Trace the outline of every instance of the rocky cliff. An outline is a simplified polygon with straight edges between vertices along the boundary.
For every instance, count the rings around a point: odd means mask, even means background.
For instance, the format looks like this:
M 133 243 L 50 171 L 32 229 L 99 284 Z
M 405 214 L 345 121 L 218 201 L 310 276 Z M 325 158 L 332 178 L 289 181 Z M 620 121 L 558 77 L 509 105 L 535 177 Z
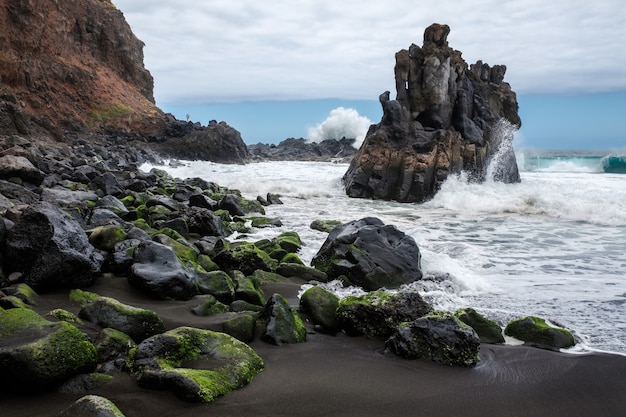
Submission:
M 174 150 L 176 157 L 188 159 L 205 159 L 223 162 L 243 162 L 247 156 L 247 150 L 238 132 L 230 127 L 217 131 L 213 128 L 198 129 L 194 125 L 181 122 L 164 113 L 156 106 L 153 95 L 153 79 L 143 62 L 143 44 L 133 33 L 122 14 L 110 0 L 62 0 L 48 1 L 26 0 L 0 0 L 0 135 L 51 136 L 58 142 L 63 142 L 67 132 L 113 132 L 117 135 L 128 135 L 145 142 L 167 156 L 167 151 Z M 228 150 L 224 149 L 218 155 L 207 151 L 201 152 L 188 146 L 190 141 L 196 143 L 203 140 L 211 143 L 210 149 L 215 149 L 215 144 L 225 144 L 237 151 L 223 159 Z M 194 133 L 194 138 L 187 138 L 186 133 Z M 89 137 L 103 138 L 102 134 Z
M 509 84 L 503 81 L 506 69 L 503 65 L 490 66 L 479 61 L 470 67 L 461 57 L 461 53 L 448 46 L 447 37 L 451 30 L 447 25 L 433 24 L 425 30 L 423 46 L 412 45 L 408 50 L 401 50 L 396 55 L 395 74 L 397 97 L 391 101 L 389 91 L 379 96 L 384 113 L 380 123 L 371 126 L 363 144 L 353 159 L 344 179 L 347 194 L 353 197 L 385 199 L 406 202 L 420 202 L 432 197 L 449 174 L 465 171 L 475 180 L 485 180 L 490 163 L 497 157 L 500 162 L 493 172 L 494 179 L 506 182 L 516 182 L 520 180 L 511 143 L 513 131 L 521 125 L 516 97 Z

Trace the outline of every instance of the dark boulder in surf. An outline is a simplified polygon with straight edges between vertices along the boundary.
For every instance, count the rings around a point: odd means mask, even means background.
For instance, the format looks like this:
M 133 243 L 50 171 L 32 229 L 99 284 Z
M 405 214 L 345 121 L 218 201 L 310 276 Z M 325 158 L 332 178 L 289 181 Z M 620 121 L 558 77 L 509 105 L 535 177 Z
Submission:
M 480 61 L 470 67 L 461 57 L 461 53 L 449 47 L 447 39 L 450 29 L 447 25 L 434 24 L 426 29 L 422 48 L 414 44 L 407 50 L 401 50 L 396 55 L 395 74 L 397 97 L 391 101 L 389 91 L 379 97 L 384 113 L 380 123 L 371 126 L 361 147 L 353 159 L 343 179 L 347 194 L 352 197 L 392 200 L 403 202 L 420 202 L 431 198 L 449 175 L 463 171 L 468 172 L 472 179 L 481 181 L 488 177 L 508 183 L 519 182 L 520 178 L 511 143 L 514 131 L 521 126 L 516 96 L 508 83 L 503 82 L 506 67 L 499 65 L 492 67 Z M 498 166 L 493 172 L 488 170 L 489 164 Z
M 371 291 L 383 288 L 396 288 L 404 284 L 421 279 L 422 275 L 420 268 L 420 253 L 417 245 L 413 238 L 407 235 L 392 225 L 385 225 L 380 219 L 369 217 L 339 225 L 333 229 L 320 249 L 311 261 L 312 266 L 326 273 L 328 280 L 340 279 L 347 284 L 356 285 L 367 291 Z

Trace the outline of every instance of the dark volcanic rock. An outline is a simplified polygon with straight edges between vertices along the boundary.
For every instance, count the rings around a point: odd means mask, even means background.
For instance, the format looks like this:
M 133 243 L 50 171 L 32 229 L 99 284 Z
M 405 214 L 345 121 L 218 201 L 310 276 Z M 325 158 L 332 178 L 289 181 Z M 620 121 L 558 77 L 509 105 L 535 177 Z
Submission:
M 85 287 L 91 285 L 103 261 L 102 257 L 89 242 L 87 236 L 81 226 L 63 211 L 52 204 L 43 202 L 31 205 L 24 209 L 17 219 L 13 228 L 7 232 L 4 246 L 5 264 L 9 272 L 22 272 L 25 277 L 25 282 L 38 291 L 62 287 Z
M 450 30 L 447 25 L 432 24 L 424 33 L 424 43 L 422 47 L 413 44 L 408 50 L 402 50 L 397 53 L 395 71 L 397 98 L 391 101 L 387 91 L 379 97 L 384 113 L 380 123 L 371 127 L 364 141 L 343 178 L 347 194 L 352 197 L 384 199 L 405 202 L 420 202 L 432 197 L 450 174 L 467 171 L 474 180 L 486 179 L 489 163 L 496 164 L 498 168 L 493 175 L 494 179 L 505 182 L 519 182 L 520 178 L 511 143 L 513 131 L 521 125 L 515 93 L 502 81 L 506 67 L 498 66 L 490 67 L 480 61 L 469 68 L 459 53 L 448 46 L 447 37 Z
M 396 288 L 403 284 L 421 279 L 422 275 L 420 268 L 420 254 L 419 249 L 413 238 L 405 234 L 392 225 L 384 225 L 380 219 L 370 217 L 340 225 L 333 229 L 318 252 L 312 260 L 311 265 L 327 274 L 329 280 L 340 279 L 369 291 L 381 288 Z
M 260 143 L 248 146 L 249 157 L 253 160 L 293 160 L 316 161 L 330 161 L 328 160 L 351 158 L 356 152 L 354 145 L 355 139 L 328 139 L 321 142 L 308 142 L 304 139 L 288 138 L 276 145 L 264 144 Z
M 480 346 L 479 337 L 472 328 L 464 324 L 451 314 L 447 313 L 439 313 L 425 316 L 398 328 L 397 332 L 387 340 L 386 345 L 395 353 L 408 359 L 426 358 L 441 364 L 451 365 L 472 366 L 479 362 L 478 354 Z

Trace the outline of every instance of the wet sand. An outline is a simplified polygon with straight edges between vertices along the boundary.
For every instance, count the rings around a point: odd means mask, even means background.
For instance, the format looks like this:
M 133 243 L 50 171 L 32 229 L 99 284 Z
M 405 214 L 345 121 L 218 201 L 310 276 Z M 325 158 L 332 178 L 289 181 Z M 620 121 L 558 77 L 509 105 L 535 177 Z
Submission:
M 551 416 L 626 416 L 626 356 L 595 353 L 574 355 L 523 346 L 481 345 L 479 364 L 473 368 L 447 367 L 424 360 L 405 360 L 385 351 L 381 340 L 362 337 L 354 338 L 343 335 L 331 336 L 310 332 L 306 344 L 275 346 L 256 340 L 251 345 L 264 360 L 266 367 L 249 385 L 205 405 L 182 402 L 170 392 L 141 389 L 126 373 L 115 373 L 113 382 L 91 393 L 106 397 L 113 401 L 127 417 L 274 416 Z M 89 290 L 138 307 L 149 308 L 160 314 L 169 329 L 182 325 L 215 329 L 215 324 L 210 318 L 194 316 L 190 311 L 199 301 L 171 302 L 149 299 L 128 286 L 124 278 L 100 279 L 97 285 Z M 83 395 L 48 393 L 29 396 L 0 395 L 0 415 L 4 417 L 55 416 Z M 43 295 L 38 309 L 43 312 L 60 306 L 76 313 L 79 308 L 67 301 L 67 291 Z M 279 292 L 295 303 L 299 282 L 265 286 L 266 293 Z

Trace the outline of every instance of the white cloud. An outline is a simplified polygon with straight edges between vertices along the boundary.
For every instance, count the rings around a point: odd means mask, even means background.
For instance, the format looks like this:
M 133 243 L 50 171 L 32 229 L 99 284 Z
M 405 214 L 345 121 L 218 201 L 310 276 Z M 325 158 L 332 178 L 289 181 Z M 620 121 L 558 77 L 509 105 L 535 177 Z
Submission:
M 621 0 L 517 0 L 423 0 L 418 2 L 406 0 L 372 1 L 302 0 L 298 2 L 276 1 L 270 4 L 249 0 L 218 0 L 206 3 L 189 0 L 114 0 L 117 7 L 122 10 L 137 36 L 145 42 L 145 62 L 155 79 L 155 95 L 158 102 L 202 101 L 207 102 L 271 99 L 306 99 L 317 98 L 376 99 L 383 90 L 394 90 L 394 53 L 415 43 L 421 46 L 424 29 L 433 22 L 449 24 L 452 30 L 448 38 L 450 46 L 463 52 L 464 59 L 470 64 L 480 59 L 490 64 L 506 64 L 508 69 L 506 79 L 518 93 L 607 91 L 626 88 L 626 54 L 622 53 L 626 40 L 626 8 Z

